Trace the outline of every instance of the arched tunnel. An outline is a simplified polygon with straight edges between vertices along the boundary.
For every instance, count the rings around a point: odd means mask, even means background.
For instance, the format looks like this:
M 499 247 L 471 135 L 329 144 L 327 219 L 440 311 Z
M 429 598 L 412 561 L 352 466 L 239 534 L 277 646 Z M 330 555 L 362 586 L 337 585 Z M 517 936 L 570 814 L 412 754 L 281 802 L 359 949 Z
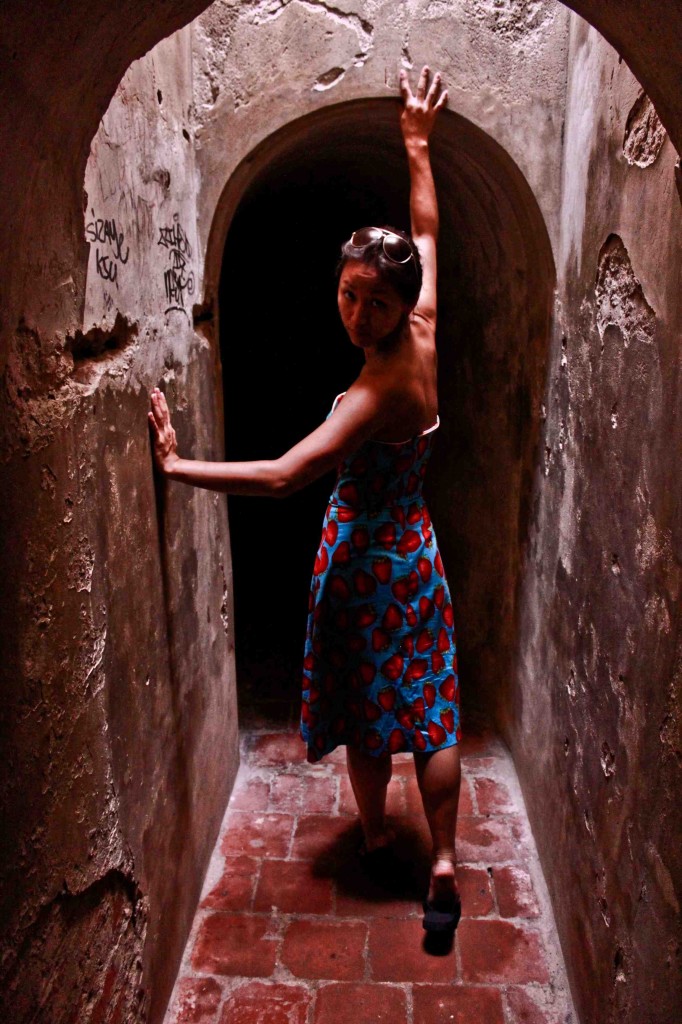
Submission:
M 292 1019 L 363 1018 L 366 986 L 390 1000 L 391 1019 L 429 1020 L 424 1008 L 492 1021 L 568 1024 L 568 987 L 580 1023 L 676 1024 L 682 1014 L 680 919 L 680 507 L 679 503 L 681 267 L 682 7 L 657 0 L 412 0 L 405 4 L 175 0 L 60 6 L 7 0 L 0 7 L 0 135 L 6 160 L 0 203 L 0 625 L 3 661 L 0 904 L 0 1017 L 12 1024 L 161 1024 L 177 979 L 187 1021 L 225 1024 L 239 990 L 259 996 L 239 1012 L 264 1015 L 272 994 L 293 997 L 318 962 L 310 945 L 291 946 L 315 925 L 294 898 L 339 909 L 333 928 L 354 946 L 360 979 L 310 981 L 317 1004 L 290 1004 Z M 257 503 L 171 484 L 153 470 L 146 416 L 151 388 L 162 386 L 186 457 L 215 460 L 276 455 L 319 423 L 360 366 L 337 321 L 333 270 L 340 241 L 363 222 L 407 224 L 407 173 L 397 123 L 397 71 L 427 61 L 443 70 L 451 95 L 431 144 L 441 217 L 439 256 L 439 430 L 426 491 L 455 599 L 467 760 L 458 839 L 469 893 L 457 940 L 457 976 L 396 979 L 384 954 L 415 922 L 387 916 L 389 941 L 376 941 L 376 906 L 357 916 L 351 887 L 303 870 L 291 806 L 302 812 L 304 781 L 318 810 L 307 823 L 311 845 L 355 811 L 336 763 L 304 780 L 280 764 L 299 757 L 295 731 L 305 595 L 331 478 L 283 503 Z M 518 802 L 504 804 L 489 749 L 473 727 L 477 715 L 493 722 Z M 540 931 L 530 894 L 544 892 L 541 918 L 556 931 L 546 975 L 532 956 Z M 193 940 L 214 928 L 224 957 L 198 969 Z M 237 790 L 240 749 L 264 754 L 250 788 Z M 216 848 L 237 870 L 202 898 Z M 251 716 L 256 696 L 281 718 L 272 736 Z M 414 795 L 400 765 L 395 792 L 404 812 Z M 265 573 L 279 585 L 263 615 L 261 584 Z M 531 839 L 538 853 L 535 875 L 519 860 Z M 243 832 L 223 819 L 232 793 Z M 520 808 L 530 825 L 524 842 L 515 831 Z M 225 967 L 228 947 L 250 971 Z M 248 890 L 254 860 L 263 874 Z
M 440 211 L 438 324 L 440 430 L 430 472 L 428 494 L 452 586 L 462 642 L 459 651 L 464 707 L 500 722 L 508 715 L 513 645 L 517 626 L 514 602 L 528 524 L 533 452 L 537 441 L 549 339 L 554 270 L 550 244 L 542 214 L 518 167 L 492 138 L 458 115 L 445 114 L 431 145 Z M 334 397 L 358 375 L 361 359 L 348 341 L 338 318 L 334 272 L 340 245 L 355 227 L 372 223 L 409 227 L 409 180 L 394 100 L 337 105 L 286 126 L 246 158 L 250 175 L 241 195 L 229 183 L 221 201 L 233 212 L 224 252 L 219 301 L 227 459 L 275 458 L 313 429 L 327 415 Z M 268 693 L 283 715 L 298 696 L 303 620 L 316 537 L 334 476 L 280 504 L 233 496 L 229 503 L 234 562 L 238 678 L 246 715 L 254 694 Z M 277 582 L 270 609 L 263 610 L 264 582 L 272 572 Z

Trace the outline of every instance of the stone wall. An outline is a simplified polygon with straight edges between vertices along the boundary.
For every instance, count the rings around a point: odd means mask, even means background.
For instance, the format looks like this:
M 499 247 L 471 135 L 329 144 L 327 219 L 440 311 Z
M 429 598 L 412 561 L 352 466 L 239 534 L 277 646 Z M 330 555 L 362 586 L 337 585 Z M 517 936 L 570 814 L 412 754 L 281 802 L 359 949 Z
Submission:
M 556 312 L 533 504 L 528 527 L 510 741 L 550 889 L 575 1001 L 582 1021 L 668 1024 L 680 1017 L 681 991 L 679 798 L 682 743 L 680 735 L 680 528 L 679 455 L 681 448 L 680 360 L 682 212 L 674 184 L 675 152 L 638 81 L 598 33 L 576 18 L 571 25 Z
M 23 315 L 5 353 L 2 533 L 2 619 L 6 688 L 2 711 L 3 753 L 12 770 L 3 776 L 2 937 L 1 1018 L 9 1023 L 159 1020 L 163 1015 L 237 766 L 237 745 L 229 538 L 224 495 L 154 485 L 147 419 L 150 387 L 158 383 L 167 393 L 182 448 L 220 459 L 223 449 L 220 388 L 211 348 L 193 326 L 193 301 L 201 286 L 201 264 L 197 257 L 190 30 L 184 28 L 130 67 L 99 127 L 78 193 L 84 219 L 74 245 L 84 261 L 64 270 L 53 286 L 69 295 L 84 277 L 80 316 L 51 335 L 45 323 L 53 311 L 28 289 Z

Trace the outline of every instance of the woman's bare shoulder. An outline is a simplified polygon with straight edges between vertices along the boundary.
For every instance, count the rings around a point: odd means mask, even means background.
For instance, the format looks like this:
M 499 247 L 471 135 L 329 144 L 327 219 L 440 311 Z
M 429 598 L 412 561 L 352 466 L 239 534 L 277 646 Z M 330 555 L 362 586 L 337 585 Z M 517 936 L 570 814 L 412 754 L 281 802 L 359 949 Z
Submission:
M 404 390 L 404 380 L 392 367 L 370 368 L 365 365 L 353 383 L 349 387 L 346 394 L 352 394 L 366 404 L 374 407 L 378 419 L 382 418 L 386 411 L 393 408 L 395 401 L 399 399 Z

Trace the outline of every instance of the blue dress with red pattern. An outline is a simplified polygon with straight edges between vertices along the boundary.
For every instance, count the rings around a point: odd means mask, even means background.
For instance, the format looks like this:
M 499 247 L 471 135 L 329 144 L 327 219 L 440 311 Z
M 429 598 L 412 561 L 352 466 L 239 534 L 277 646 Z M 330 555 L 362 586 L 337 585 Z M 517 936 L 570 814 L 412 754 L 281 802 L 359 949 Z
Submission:
M 316 762 L 343 743 L 377 756 L 385 752 L 433 751 L 458 743 L 461 738 L 456 642 L 452 601 L 422 488 L 437 422 L 428 430 L 400 444 L 370 440 L 343 461 L 327 508 L 312 577 L 305 648 L 300 735 L 307 744 L 307 761 Z M 337 395 L 330 416 L 344 395 Z

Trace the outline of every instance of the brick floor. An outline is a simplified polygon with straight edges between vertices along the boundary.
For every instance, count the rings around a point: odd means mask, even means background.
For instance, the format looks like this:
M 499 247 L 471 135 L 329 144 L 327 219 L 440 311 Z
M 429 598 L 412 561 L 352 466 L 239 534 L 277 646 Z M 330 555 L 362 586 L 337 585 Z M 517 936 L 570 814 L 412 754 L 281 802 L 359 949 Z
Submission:
M 366 872 L 356 852 L 361 838 L 342 748 L 316 765 L 307 764 L 293 706 L 270 697 L 245 715 L 240 771 L 208 872 L 164 1024 L 446 1024 L 572 1024 L 576 1022 L 550 907 L 513 764 L 506 746 L 485 724 L 463 721 L 462 778 L 457 831 L 457 877 L 463 904 L 462 917 L 451 948 L 430 949 L 421 925 L 421 903 L 429 873 L 429 839 L 410 755 L 394 756 L 388 808 L 396 834 L 394 869 L 379 879 Z

